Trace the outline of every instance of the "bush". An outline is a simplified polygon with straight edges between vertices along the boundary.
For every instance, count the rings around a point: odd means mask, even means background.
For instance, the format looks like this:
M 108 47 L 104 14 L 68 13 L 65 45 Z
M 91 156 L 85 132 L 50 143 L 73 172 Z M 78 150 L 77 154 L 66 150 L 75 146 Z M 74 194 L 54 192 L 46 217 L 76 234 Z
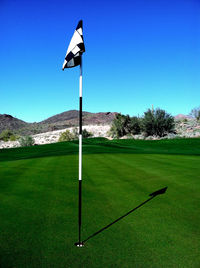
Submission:
M 68 130 L 64 131 L 66 132 L 61 133 L 58 141 L 60 142 L 65 141 L 69 141 L 74 140 L 74 135 Z
M 15 141 L 17 138 L 18 137 L 14 135 L 11 131 L 7 129 L 8 130 L 3 130 L 0 135 L 0 140 L 2 140 L 6 142 L 10 140 L 13 141 Z
M 10 141 L 15 141 L 20 138 L 19 137 L 18 135 L 14 135 L 14 134 L 10 136 Z
M 119 113 L 119 114 L 116 115 L 112 123 L 111 130 L 110 128 L 109 135 L 114 138 L 118 138 L 123 136 L 129 133 L 129 129 L 130 117 L 128 115 L 126 116 Z
M 131 117 L 128 115 L 117 114 L 114 119 L 110 130 L 108 134 L 112 137 L 115 138 L 119 138 L 126 135 L 131 134 L 129 135 L 134 134 L 132 135 L 139 134 L 141 131 L 141 120 L 137 117 Z
M 92 137 L 93 135 L 93 134 L 85 129 L 83 129 L 82 133 L 82 137 L 85 138 Z
M 61 133 L 58 141 L 60 142 L 62 141 L 66 141 L 77 140 L 79 137 L 78 128 L 73 128 L 72 132 L 71 132 L 68 130 L 64 131 L 66 132 Z M 87 138 L 93 136 L 93 134 L 89 132 L 85 129 L 83 129 L 82 133 L 82 137 L 85 138 Z
M 196 120 L 200 120 L 200 105 L 199 107 L 193 108 L 190 113 L 190 114 L 192 117 L 198 119 Z
M 79 139 L 79 133 L 78 128 L 73 128 L 72 133 L 74 141 L 75 140 Z M 82 132 L 82 137 L 85 138 L 92 137 L 93 135 L 93 134 L 85 129 L 83 129 Z
M 72 132 L 73 136 L 74 141 L 75 140 L 78 140 L 79 138 L 79 133 L 78 128 L 73 128 Z
M 22 147 L 33 146 L 35 142 L 33 138 L 30 136 L 23 136 L 25 137 L 21 137 L 19 140 L 20 146 Z
M 131 117 L 128 123 L 128 130 L 129 134 L 131 134 L 135 135 L 140 134 L 141 130 L 141 122 L 140 118 L 136 117 Z
M 175 124 L 174 122 L 174 118 L 164 110 L 162 110 L 158 108 L 154 111 L 153 111 L 149 109 L 144 114 L 144 116 L 142 122 L 142 127 L 145 134 L 145 136 L 151 136 L 155 135 L 161 137 L 162 137 L 168 134 L 169 133 L 173 133 Z

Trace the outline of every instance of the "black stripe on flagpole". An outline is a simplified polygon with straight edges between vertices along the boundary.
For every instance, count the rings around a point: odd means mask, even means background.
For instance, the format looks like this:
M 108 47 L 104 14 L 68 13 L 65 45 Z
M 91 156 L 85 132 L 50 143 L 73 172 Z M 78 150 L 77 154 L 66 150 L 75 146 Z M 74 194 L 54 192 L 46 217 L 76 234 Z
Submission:
M 82 135 L 82 97 L 80 97 L 80 101 L 79 104 L 80 102 L 79 113 L 79 134 Z
M 82 205 L 82 180 L 79 180 L 79 244 L 81 241 L 81 219 Z

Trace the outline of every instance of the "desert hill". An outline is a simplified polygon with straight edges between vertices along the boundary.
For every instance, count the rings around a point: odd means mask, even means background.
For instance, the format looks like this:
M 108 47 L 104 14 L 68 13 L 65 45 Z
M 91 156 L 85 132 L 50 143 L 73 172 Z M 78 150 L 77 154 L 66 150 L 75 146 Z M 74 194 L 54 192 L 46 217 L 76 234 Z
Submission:
M 29 124 L 27 123 L 26 122 L 16 118 L 10 115 L 6 114 L 0 114 L 0 134 L 3 130 L 7 129 L 11 130 L 16 131 L 22 128 L 27 126 Z
M 40 122 L 32 123 L 28 123 L 19 119 L 13 117 L 13 116 L 5 114 L 1 115 L 0 113 L 0 134 L 3 130 L 8 129 L 12 131 L 16 134 L 23 135 L 31 135 L 51 131 L 64 129 L 70 127 L 78 126 L 79 120 L 79 111 L 75 110 L 71 110 L 53 116 L 46 119 Z M 83 111 L 83 125 L 107 125 L 111 123 L 117 113 L 108 112 L 104 113 L 103 112 L 97 113 L 92 113 Z

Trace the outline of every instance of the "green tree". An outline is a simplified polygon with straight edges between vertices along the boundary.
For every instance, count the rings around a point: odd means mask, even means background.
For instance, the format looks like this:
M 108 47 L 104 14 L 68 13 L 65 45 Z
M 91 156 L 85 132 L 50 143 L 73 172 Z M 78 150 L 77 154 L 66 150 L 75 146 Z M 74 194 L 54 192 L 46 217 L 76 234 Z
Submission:
M 25 137 L 21 137 L 19 140 L 20 146 L 22 147 L 33 146 L 35 142 L 33 138 L 30 136 L 23 136 Z
M 15 141 L 20 138 L 19 137 L 18 135 L 13 135 L 15 134 L 11 135 L 9 140 L 11 141 Z
M 71 133 L 69 130 L 64 131 L 66 132 L 61 133 L 59 138 L 59 142 L 62 141 L 66 141 L 77 140 L 79 137 L 78 128 L 73 128 Z M 91 137 L 93 134 L 89 132 L 85 129 L 83 129 L 82 133 L 82 137 L 85 138 Z
M 128 123 L 128 133 L 135 135 L 140 133 L 141 131 L 141 122 L 140 118 L 136 117 L 131 117 Z
M 111 128 L 109 132 L 109 135 L 114 138 L 118 138 L 123 136 L 129 133 L 129 129 L 130 117 L 127 115 L 123 115 L 120 113 L 118 113 L 115 117 L 112 123 Z
M 68 130 L 64 131 L 66 132 L 61 133 L 58 141 L 60 142 L 65 141 L 69 141 L 74 140 L 74 135 Z
M 8 130 L 3 130 L 0 135 L 0 140 L 6 141 L 5 142 L 10 140 L 11 136 L 13 138 L 14 135 L 13 134 L 10 130 L 6 129 Z
M 157 109 L 153 111 L 150 109 L 147 110 L 144 114 L 144 116 L 142 120 L 142 127 L 144 132 L 146 136 L 150 136 L 155 135 L 161 137 L 165 136 L 168 133 L 173 133 L 175 124 L 174 122 L 174 118 L 164 110 L 162 110 L 158 108 L 159 109 Z
M 85 129 L 83 129 L 82 133 L 82 137 L 85 138 L 92 137 L 93 135 L 93 134 Z
M 78 140 L 79 138 L 79 134 L 77 126 L 76 128 L 73 128 L 72 131 L 73 138 L 74 140 Z
M 109 132 L 109 135 L 114 138 L 119 138 L 125 135 L 130 134 L 134 134 L 132 135 L 139 134 L 141 131 L 141 122 L 140 118 L 136 117 L 131 117 L 128 115 L 117 114 L 114 119 L 112 123 L 111 128 Z

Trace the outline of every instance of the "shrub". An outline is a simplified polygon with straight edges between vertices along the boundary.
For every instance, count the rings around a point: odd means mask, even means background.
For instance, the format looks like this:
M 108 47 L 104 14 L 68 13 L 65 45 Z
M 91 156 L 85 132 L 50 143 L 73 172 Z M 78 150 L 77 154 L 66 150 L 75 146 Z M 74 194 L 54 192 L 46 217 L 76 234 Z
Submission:
M 19 140 L 20 146 L 22 147 L 33 146 L 35 142 L 33 138 L 30 136 L 23 136 L 25 137 L 21 137 Z
M 129 134 L 134 134 L 132 135 L 140 134 L 141 130 L 141 122 L 140 118 L 136 117 L 131 117 L 128 123 L 128 130 Z
M 79 133 L 78 128 L 73 128 L 72 133 L 74 141 L 75 140 L 79 139 Z M 85 138 L 92 137 L 93 135 L 93 134 L 85 129 L 83 129 L 82 132 L 82 137 Z
M 83 129 L 82 133 L 82 137 L 85 138 L 92 137 L 93 135 L 93 134 L 85 129 Z
M 15 141 L 20 138 L 19 137 L 19 136 L 13 134 L 13 135 L 10 136 L 10 141 Z
M 7 129 L 8 130 L 3 130 L 0 135 L 0 140 L 2 140 L 6 142 L 7 141 L 12 140 L 12 141 L 17 139 L 17 138 L 11 131 Z
M 173 133 L 175 124 L 174 122 L 174 118 L 164 110 L 162 110 L 158 108 L 154 111 L 153 111 L 150 109 L 146 110 L 148 111 L 144 113 L 144 116 L 142 122 L 142 127 L 144 132 L 146 136 L 150 136 L 154 135 L 162 137 L 166 135 L 168 133 Z
M 200 120 L 200 105 L 199 107 L 193 108 L 190 113 L 190 114 L 192 117 L 198 119 L 196 120 Z
M 129 129 L 130 117 L 128 115 L 126 116 L 119 113 L 119 114 L 116 115 L 112 123 L 111 128 L 109 132 L 109 135 L 114 138 L 118 138 L 123 136 L 129 133 Z
M 66 132 L 61 133 L 59 138 L 59 142 L 63 141 L 67 141 L 76 140 L 79 138 L 78 128 L 73 128 L 71 133 L 69 130 L 64 131 Z M 85 138 L 87 138 L 93 136 L 93 134 L 89 132 L 85 129 L 83 129 L 82 133 L 82 137 Z
M 128 115 L 117 114 L 115 117 L 111 126 L 111 128 L 108 134 L 112 137 L 114 138 L 118 138 L 124 136 L 124 135 L 133 134 L 133 135 L 138 134 L 141 132 L 141 122 L 140 118 L 136 117 L 131 117 Z
M 58 141 L 60 142 L 65 141 L 69 141 L 74 140 L 74 137 L 72 133 L 68 130 L 64 131 L 66 132 L 61 133 Z
M 78 128 L 73 128 L 72 132 L 73 136 L 74 141 L 75 140 L 78 140 L 79 139 L 79 135 Z

